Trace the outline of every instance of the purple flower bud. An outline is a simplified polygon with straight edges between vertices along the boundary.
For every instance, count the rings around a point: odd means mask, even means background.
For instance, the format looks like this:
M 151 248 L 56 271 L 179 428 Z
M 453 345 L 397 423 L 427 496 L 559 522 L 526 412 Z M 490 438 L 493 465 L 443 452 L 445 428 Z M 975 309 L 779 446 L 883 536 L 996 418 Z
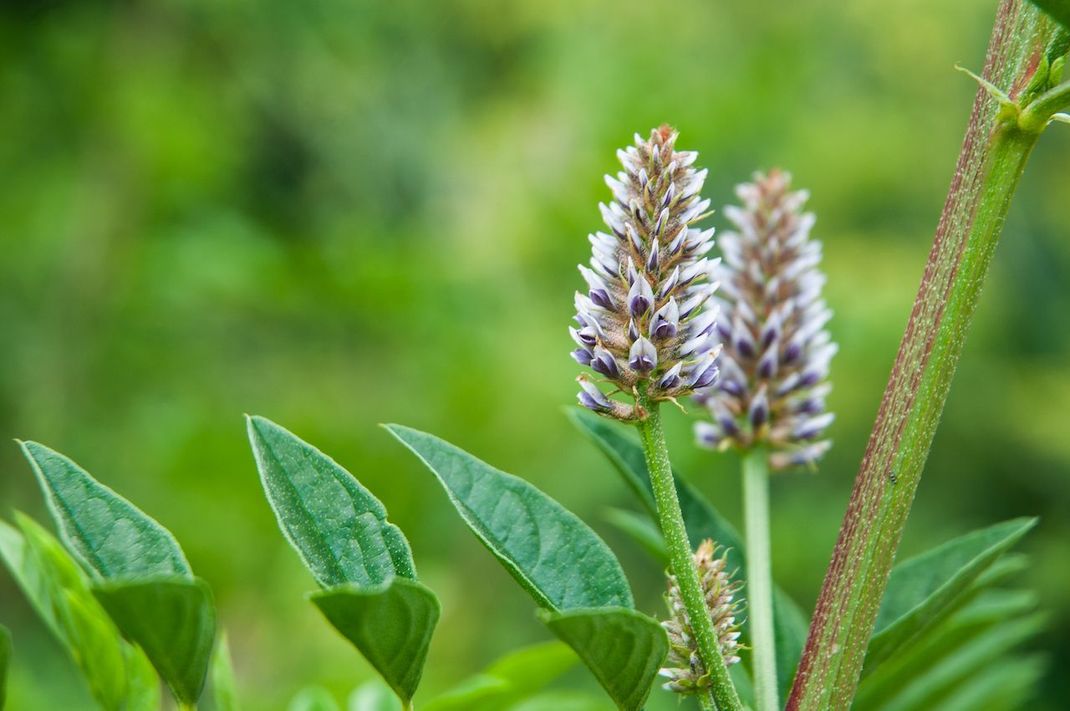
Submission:
M 692 379 L 691 387 L 696 390 L 704 389 L 712 385 L 716 380 L 719 374 L 719 370 L 716 364 L 711 364 L 699 373 L 699 368 L 696 368 L 697 375 Z
M 593 370 L 611 379 L 616 379 L 620 377 L 620 372 L 615 358 L 606 349 L 599 347 L 595 347 L 594 349 L 592 362 L 590 364 Z
M 579 348 L 571 352 L 572 357 L 580 364 L 586 366 L 591 365 L 593 356 L 592 352 L 584 348 Z
M 646 373 L 651 371 L 657 364 L 658 358 L 656 349 L 652 343 L 644 337 L 640 337 L 632 345 L 629 352 L 629 366 L 634 370 L 640 373 Z
M 592 289 L 589 293 L 589 297 L 592 303 L 601 308 L 608 310 L 614 310 L 614 305 L 608 292 L 604 289 Z
M 816 416 L 804 421 L 794 428 L 793 435 L 797 440 L 810 440 L 820 435 L 833 421 L 835 417 L 833 413 L 826 413 L 821 415 Z
M 680 361 L 662 376 L 658 383 L 658 388 L 664 390 L 670 390 L 676 387 L 680 384 L 680 373 L 684 364 Z
M 653 291 L 649 283 L 643 275 L 639 275 L 629 291 L 628 298 L 629 310 L 633 317 L 637 318 L 643 315 L 650 309 L 654 302 L 654 296 Z
M 659 261 L 659 244 L 657 239 L 654 239 L 647 259 L 646 266 L 648 272 L 657 272 Z
M 748 412 L 748 418 L 755 429 L 766 423 L 769 417 L 769 404 L 764 387 L 761 387 L 752 400 Z
M 696 441 L 699 446 L 712 449 L 716 449 L 723 439 L 723 433 L 719 428 L 712 424 L 707 422 L 699 422 L 695 424 L 694 429 L 696 437 Z
M 587 379 L 582 377 L 577 380 L 582 388 L 578 396 L 580 404 L 588 408 L 596 411 L 612 409 L 612 403 L 601 391 L 596 385 Z

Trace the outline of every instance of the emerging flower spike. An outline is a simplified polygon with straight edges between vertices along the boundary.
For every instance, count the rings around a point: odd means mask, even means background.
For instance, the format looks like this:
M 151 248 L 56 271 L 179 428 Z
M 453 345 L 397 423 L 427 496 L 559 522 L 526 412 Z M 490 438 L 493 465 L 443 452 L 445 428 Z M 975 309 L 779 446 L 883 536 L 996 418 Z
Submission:
M 716 360 L 719 348 L 714 330 L 717 310 L 708 303 L 716 288 L 710 275 L 718 262 L 705 256 L 713 246 L 713 229 L 699 230 L 691 226 L 706 215 L 710 202 L 699 196 L 707 171 L 693 168 L 698 153 L 675 151 L 676 131 L 662 125 L 645 141 L 637 133 L 634 145 L 617 153 L 624 170 L 605 179 L 614 196 L 612 202 L 599 206 L 609 233 L 597 232 L 589 237 L 594 252 L 589 266 L 578 267 L 589 288 L 575 296 L 577 326 L 569 329 L 577 347 L 571 355 L 616 389 L 607 396 L 587 374 L 580 376 L 579 403 L 593 411 L 628 422 L 645 416 L 636 405 L 610 398 L 616 391 L 657 401 L 671 400 L 711 385 L 718 375 Z
M 697 423 L 695 430 L 699 445 L 711 448 L 746 447 L 761 443 L 770 447 L 770 467 L 780 469 L 815 463 L 830 447 L 830 442 L 820 438 L 835 416 L 825 412 L 825 399 L 831 388 L 826 381 L 830 362 L 837 349 L 825 328 L 832 314 L 820 295 L 826 279 L 819 269 L 822 244 L 809 238 L 815 216 L 801 211 L 809 193 L 790 190 L 790 175 L 776 169 L 736 188 L 744 207 L 726 207 L 725 214 L 737 229 L 721 236 L 720 247 L 724 262 L 715 269 L 715 277 L 722 282 L 723 301 L 716 296 L 725 314 L 715 328 L 724 346 L 719 383 L 695 396 L 707 408 L 713 421 Z
M 718 556 L 713 541 L 708 539 L 701 543 L 694 556 L 706 602 L 725 664 L 730 665 L 740 662 L 739 623 L 741 600 L 736 599 L 740 582 L 732 582 L 726 569 L 726 558 L 724 554 Z M 675 577 L 670 575 L 667 599 L 671 617 L 661 624 L 668 633 L 670 649 L 665 668 L 660 669 L 660 675 L 668 679 L 663 688 L 684 695 L 697 694 L 710 688 L 710 678 L 701 659 Z

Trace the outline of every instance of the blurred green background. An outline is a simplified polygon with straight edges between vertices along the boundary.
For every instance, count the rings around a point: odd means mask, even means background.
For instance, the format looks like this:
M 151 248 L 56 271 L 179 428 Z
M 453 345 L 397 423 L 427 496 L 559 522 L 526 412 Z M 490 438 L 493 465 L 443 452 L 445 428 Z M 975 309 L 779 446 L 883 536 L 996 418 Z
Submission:
M 671 121 L 710 172 L 705 193 L 719 206 L 732 200 L 731 186 L 759 168 L 783 165 L 809 190 L 825 249 L 834 335 L 841 345 L 833 370 L 836 447 L 816 475 L 787 475 L 774 482 L 775 574 L 806 608 L 813 605 L 951 176 L 975 87 L 952 66 L 981 67 L 995 3 L 955 0 L 642 3 L 598 0 L 6 0 L 0 11 L 0 436 L 36 439 L 67 453 L 173 530 L 216 593 L 249 709 L 277 709 L 310 680 L 343 695 L 372 672 L 301 598 L 314 584 L 280 536 L 259 487 L 241 416 L 245 411 L 271 417 L 329 452 L 379 494 L 411 540 L 418 565 L 445 605 L 423 686 L 426 698 L 513 646 L 547 638 L 527 599 L 463 526 L 431 477 L 375 424 L 394 420 L 437 433 L 544 488 L 594 525 L 620 554 L 646 612 L 661 612 L 659 569 L 603 522 L 606 507 L 631 505 L 612 471 L 561 416 L 576 391 L 567 328 L 579 275 L 617 148 L 658 123 Z M 906 533 L 904 556 L 981 525 L 1028 513 L 1044 517 L 1023 546 L 1034 558 L 1026 579 L 1054 615 L 1043 644 L 1055 663 L 1035 708 L 1065 708 L 1070 637 L 1070 286 L 1070 131 L 1055 128 L 1043 138 L 1018 195 Z M 83 708 L 89 703 L 72 666 L 4 574 L 0 576 L 0 620 L 15 633 L 13 709 Z M 739 514 L 736 462 L 692 449 L 686 416 L 670 416 L 675 459 L 732 519 Z M 45 516 L 32 476 L 12 443 L 0 447 L 0 515 L 16 508 Z M 583 674 L 569 683 L 594 689 Z

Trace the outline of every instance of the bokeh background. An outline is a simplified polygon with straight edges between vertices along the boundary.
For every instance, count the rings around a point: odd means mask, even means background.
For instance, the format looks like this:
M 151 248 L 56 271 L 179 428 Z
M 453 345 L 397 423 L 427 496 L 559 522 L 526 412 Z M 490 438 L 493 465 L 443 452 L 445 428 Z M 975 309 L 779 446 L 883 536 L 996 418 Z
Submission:
M 775 574 L 806 608 L 812 606 L 920 274 L 961 140 L 975 86 L 952 66 L 981 67 L 995 3 L 969 0 L 832 1 L 405 0 L 6 0 L 0 17 L 0 436 L 38 439 L 70 455 L 176 532 L 197 572 L 212 583 L 232 642 L 241 689 L 249 709 L 279 709 L 309 681 L 343 695 L 372 672 L 302 598 L 314 584 L 282 539 L 259 488 L 241 414 L 270 416 L 333 455 L 380 495 L 413 544 L 418 566 L 445 604 L 423 689 L 439 691 L 514 646 L 547 638 L 525 596 L 465 529 L 430 476 L 375 424 L 394 420 L 432 431 L 539 485 L 591 522 L 619 552 L 646 611 L 660 611 L 660 570 L 603 521 L 607 507 L 631 505 L 612 471 L 562 417 L 576 390 L 567 329 L 578 272 L 617 147 L 662 122 L 672 122 L 710 170 L 706 193 L 719 206 L 732 200 L 732 186 L 758 168 L 785 166 L 813 195 L 841 350 L 834 363 L 835 448 L 816 475 L 789 475 L 774 481 Z M 1021 582 L 1038 590 L 1053 619 L 1042 644 L 1054 663 L 1034 709 L 1061 709 L 1070 691 L 1062 663 L 1070 653 L 1070 337 L 1070 132 L 1057 127 L 1043 138 L 1016 200 L 913 512 L 903 555 L 1005 517 L 1039 513 L 1043 523 L 1023 544 L 1034 560 Z M 15 635 L 12 709 L 80 709 L 90 704 L 72 666 L 5 575 L 0 573 L 0 619 Z M 736 462 L 691 448 L 688 417 L 672 414 L 674 458 L 731 518 L 739 520 Z M 0 508 L 45 515 L 31 475 L 12 443 L 0 447 Z M 567 683 L 593 689 L 583 674 Z

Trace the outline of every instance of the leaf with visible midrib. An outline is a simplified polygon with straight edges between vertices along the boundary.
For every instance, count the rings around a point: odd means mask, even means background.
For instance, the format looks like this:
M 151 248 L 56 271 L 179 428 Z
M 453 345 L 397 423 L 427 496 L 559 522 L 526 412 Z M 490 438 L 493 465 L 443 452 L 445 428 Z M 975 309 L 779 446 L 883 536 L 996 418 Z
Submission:
M 623 608 L 574 609 L 562 612 L 541 612 L 540 617 L 555 635 L 573 649 L 622 711 L 637 711 L 642 708 L 658 671 L 668 652 L 668 641 L 665 631 L 657 621 L 631 609 Z
M 970 589 L 970 584 L 1037 523 L 1035 518 L 1011 520 L 961 536 L 896 566 L 891 573 L 865 662 L 871 668 L 927 627 L 940 619 L 958 597 Z
M 21 447 L 39 482 L 64 542 L 92 573 L 101 578 L 131 577 L 147 575 L 172 574 L 192 577 L 191 569 L 174 537 L 162 526 L 115 492 L 96 480 L 69 458 L 43 445 L 33 442 L 20 442 Z
M 320 585 L 326 587 L 349 583 L 373 586 L 395 577 L 416 578 L 410 547 L 399 529 L 388 521 L 385 507 L 347 471 L 322 452 L 282 427 L 262 417 L 248 417 L 248 432 L 264 488 L 282 531 Z
M 381 586 L 367 587 L 354 584 L 344 584 L 313 593 L 310 598 L 333 626 L 362 652 L 364 656 L 398 695 L 406 702 L 412 698 L 419 683 L 432 635 L 440 614 L 440 605 L 435 595 L 418 581 L 396 577 Z
M 524 480 L 496 469 L 451 444 L 429 434 L 398 425 L 385 425 L 386 429 L 417 456 L 438 478 L 461 516 L 482 542 L 541 606 L 551 609 L 565 609 L 613 606 L 634 607 L 631 591 L 618 561 L 606 545 L 585 523 L 554 500 Z
M 195 578 L 191 580 L 177 576 L 158 576 L 126 581 L 108 581 L 94 585 L 93 593 L 126 637 L 138 643 L 179 700 L 192 704 L 199 698 L 205 682 L 215 635 L 215 613 L 210 590 L 202 580 Z
M 643 451 L 636 438 L 628 436 L 620 427 L 589 411 L 571 408 L 565 412 L 573 423 L 607 458 L 650 515 L 656 520 L 656 505 Z M 690 541 L 695 544 L 709 537 L 726 550 L 729 568 L 741 576 L 745 568 L 745 551 L 742 539 L 737 531 L 695 487 L 674 472 L 678 497 Z M 808 623 L 806 615 L 786 593 L 775 586 L 773 601 L 778 683 L 781 696 L 786 697 L 805 643 Z

